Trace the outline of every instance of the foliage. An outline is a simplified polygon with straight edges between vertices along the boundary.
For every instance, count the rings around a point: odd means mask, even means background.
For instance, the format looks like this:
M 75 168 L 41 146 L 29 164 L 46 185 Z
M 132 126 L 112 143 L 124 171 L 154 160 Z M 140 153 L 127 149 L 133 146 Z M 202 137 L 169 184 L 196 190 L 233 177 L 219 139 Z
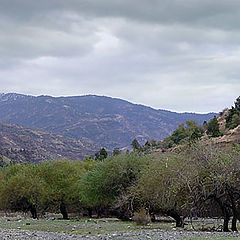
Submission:
M 122 153 L 120 149 L 118 148 L 114 148 L 113 151 L 113 156 L 114 156 L 118 155 Z
M 198 145 L 189 151 L 190 156 L 194 161 L 194 168 L 197 174 L 193 179 L 192 177 L 191 185 L 193 190 L 191 195 L 193 202 L 198 209 L 199 214 L 202 214 L 206 216 L 206 211 L 208 212 L 207 217 L 209 214 L 222 215 L 224 218 L 223 231 L 229 231 L 228 224 L 231 215 L 233 215 L 232 230 L 236 232 L 236 219 L 240 219 L 239 210 L 240 210 L 239 205 L 240 180 L 239 147 L 235 147 L 231 149 L 221 149 L 213 145 Z
M 141 146 L 137 140 L 138 139 L 134 139 L 131 144 L 133 151 L 140 151 L 142 147 Z
M 76 204 L 79 200 L 79 197 L 75 194 L 77 191 L 77 185 L 76 183 L 89 168 L 91 164 L 90 162 L 82 162 L 78 161 L 72 162 L 65 160 L 63 161 L 51 161 L 42 163 L 38 167 L 38 174 L 40 178 L 44 181 L 45 185 L 44 199 L 45 205 L 47 208 L 59 208 L 63 215 L 66 214 L 66 205 Z M 67 216 L 64 217 L 67 218 Z
M 208 122 L 207 127 L 207 134 L 212 137 L 216 137 L 220 136 L 220 131 L 218 121 L 216 116 Z
M 238 111 L 240 111 L 240 96 L 236 99 L 235 104 L 235 109 Z
M 180 124 L 178 128 L 174 131 L 170 137 L 165 140 L 165 143 L 168 148 L 170 148 L 174 146 L 175 145 L 177 145 L 187 141 L 194 141 L 202 137 L 203 133 L 203 128 L 196 123 L 196 122 L 192 120 L 188 120 L 184 126 L 184 124 Z
M 184 163 L 184 159 L 178 155 L 174 154 L 163 154 L 160 158 L 158 157 L 151 161 L 151 164 L 148 168 L 144 169 L 143 173 L 140 178 L 137 185 L 133 186 L 133 191 L 135 194 L 135 199 L 140 202 L 143 207 L 149 208 L 150 213 L 157 214 L 168 214 L 173 211 L 176 214 L 182 214 L 187 207 L 187 202 L 189 195 L 189 191 L 186 180 L 183 176 L 186 171 L 189 170 L 189 166 Z M 187 173 L 192 174 L 192 171 Z
M 75 195 L 77 185 L 76 182 L 81 178 L 82 174 L 88 170 L 91 164 L 88 162 L 79 162 L 81 161 L 72 162 L 65 160 L 63 161 L 55 161 L 45 162 L 38 165 L 29 164 L 19 165 L 16 164 L 8 166 L 2 169 L 1 174 L 0 197 L 0 205 L 2 209 L 8 209 L 17 211 L 20 210 L 25 211 L 34 210 L 36 216 L 36 211 L 44 211 L 59 208 L 62 203 L 66 204 L 73 204 L 79 201 L 78 195 Z
M 89 207 L 96 207 L 100 208 L 113 206 L 116 201 L 121 194 L 130 186 L 136 182 L 139 176 L 141 171 L 144 167 L 147 162 L 147 157 L 141 157 L 135 154 L 128 154 L 124 155 L 118 155 L 114 157 L 111 157 L 102 162 L 99 162 L 88 172 L 86 174 L 79 183 L 80 194 L 82 203 Z
M 153 149 L 158 148 L 161 146 L 159 142 L 158 142 L 154 139 L 149 139 L 151 140 L 147 140 L 143 146 L 141 148 L 141 152 L 148 153 L 150 153 Z
M 37 166 L 35 165 L 23 164 L 25 165 L 12 165 L 7 167 L 2 170 L 1 174 L 0 197 L 0 205 L 2 209 L 7 209 L 17 211 L 31 211 L 34 218 L 38 217 L 36 216 L 36 210 L 41 208 L 43 203 L 42 201 L 43 199 L 42 197 L 44 194 L 45 185 L 37 175 Z
M 0 156 L 0 168 L 3 167 L 7 166 L 7 163 L 4 161 L 2 156 Z
M 232 106 L 232 107 L 228 112 L 228 114 L 226 118 L 226 127 L 230 129 L 232 129 L 238 126 L 239 124 L 240 126 L 240 97 L 238 97 L 235 102 L 234 106 Z
M 193 211 L 198 215 L 204 217 L 212 216 L 217 217 L 221 216 L 224 220 L 223 230 L 228 231 L 228 223 L 232 215 L 232 231 L 236 230 L 236 219 L 240 220 L 240 146 L 235 144 L 230 150 L 217 147 L 210 142 L 200 142 L 194 141 L 178 154 L 172 152 L 145 154 L 134 153 L 120 154 L 106 158 L 102 161 L 95 161 L 92 157 L 82 162 L 78 161 L 72 162 L 68 160 L 44 162 L 37 165 L 28 164 L 19 165 L 13 164 L 0 169 L 0 206 L 1 210 L 22 211 L 30 211 L 33 217 L 37 217 L 37 213 L 48 211 L 62 212 L 64 218 L 68 218 L 68 209 L 71 208 L 75 211 L 91 210 L 100 215 L 115 216 L 127 219 L 131 217 L 138 223 L 144 224 L 148 223 L 150 218 L 161 215 L 168 215 L 176 220 L 176 226 L 183 227 L 185 217 L 190 216 Z M 188 139 L 198 126 L 190 121 L 183 131 L 188 132 Z
M 101 148 L 100 151 L 95 154 L 95 160 L 102 161 L 108 157 L 108 154 L 105 148 Z

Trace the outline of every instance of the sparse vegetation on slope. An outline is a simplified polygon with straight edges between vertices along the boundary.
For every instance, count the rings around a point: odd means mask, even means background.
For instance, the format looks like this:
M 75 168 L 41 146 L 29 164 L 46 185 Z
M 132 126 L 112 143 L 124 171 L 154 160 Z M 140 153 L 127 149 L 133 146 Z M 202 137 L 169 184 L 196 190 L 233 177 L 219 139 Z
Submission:
M 96 146 L 86 141 L 82 142 L 79 140 L 73 139 L 50 133 L 46 132 L 29 129 L 23 127 L 5 123 L 0 122 L 0 152 L 1 158 L 3 162 L 11 162 L 11 161 L 20 163 L 27 162 L 37 162 L 55 159 L 60 159 L 67 158 L 73 160 L 77 160 L 86 158 L 90 153 L 94 154 L 98 148 Z

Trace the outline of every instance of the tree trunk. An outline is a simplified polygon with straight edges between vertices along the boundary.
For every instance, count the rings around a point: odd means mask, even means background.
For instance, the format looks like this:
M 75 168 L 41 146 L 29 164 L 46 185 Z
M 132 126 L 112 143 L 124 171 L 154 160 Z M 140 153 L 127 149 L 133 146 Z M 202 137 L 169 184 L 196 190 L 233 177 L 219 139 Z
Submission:
M 231 230 L 233 231 L 237 231 L 237 218 L 234 216 L 233 215 L 232 224 Z
M 238 213 L 235 201 L 233 190 L 230 188 L 228 188 L 228 193 L 231 200 L 232 210 L 233 215 L 232 224 L 231 230 L 237 232 L 237 223 Z
M 30 210 L 31 214 L 33 219 L 37 219 L 37 211 L 35 206 L 31 206 L 29 210 Z
M 103 215 L 103 209 L 101 207 L 97 207 L 99 208 L 96 208 L 97 218 L 101 218 Z
M 88 217 L 92 218 L 92 208 L 87 208 L 88 213 Z
M 184 228 L 184 218 L 177 213 L 176 211 L 172 210 L 171 210 L 167 212 L 168 215 L 173 218 L 176 222 L 176 227 Z
M 223 228 L 223 232 L 229 232 L 229 227 L 228 226 L 230 218 L 229 214 L 225 213 L 224 220 Z
M 222 211 L 224 217 L 223 232 L 229 232 L 229 228 L 228 226 L 230 218 L 230 213 L 226 205 L 226 204 L 223 203 L 220 199 L 220 198 L 215 197 L 217 196 L 213 196 L 214 200 L 218 203 Z
M 62 202 L 60 205 L 60 211 L 63 217 L 63 219 L 68 220 L 69 218 L 68 219 L 68 214 L 65 203 Z
M 150 214 L 151 220 L 152 222 L 156 222 L 156 218 L 155 214 Z

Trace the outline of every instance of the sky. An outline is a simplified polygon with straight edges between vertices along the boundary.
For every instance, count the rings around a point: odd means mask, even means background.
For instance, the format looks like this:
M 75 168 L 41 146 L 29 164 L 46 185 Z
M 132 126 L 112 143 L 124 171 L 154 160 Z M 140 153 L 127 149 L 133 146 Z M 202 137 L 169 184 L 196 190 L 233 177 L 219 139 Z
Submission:
M 14 92 L 33 95 L 42 95 L 63 96 L 92 94 L 109 96 L 119 98 L 160 109 L 166 109 L 181 112 L 218 112 L 226 107 L 230 107 L 240 94 L 240 0 L 36 0 L 0 0 L 0 93 Z

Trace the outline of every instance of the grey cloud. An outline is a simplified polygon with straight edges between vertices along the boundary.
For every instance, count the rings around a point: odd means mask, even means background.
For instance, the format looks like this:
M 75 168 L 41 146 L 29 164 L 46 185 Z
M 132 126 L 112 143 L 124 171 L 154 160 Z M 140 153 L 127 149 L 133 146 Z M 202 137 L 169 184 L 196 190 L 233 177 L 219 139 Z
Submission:
M 239 0 L 130 0 L 43 0 L 39 1 L 27 0 L 0 0 L 0 80 L 2 91 L 20 92 L 30 94 L 75 95 L 91 93 L 119 97 L 160 108 L 182 111 L 217 111 L 230 104 L 239 93 L 240 89 L 239 75 L 240 55 L 240 36 L 239 25 L 240 19 L 239 10 L 240 4 Z
M 170 0 L 133 0 L 129 1 L 125 0 L 74 0 L 50 0 L 33 1 L 31 0 L 13 0 L 9 1 L 1 0 L 0 5 L 3 14 L 12 18 L 15 18 L 28 20 L 33 18 L 36 16 L 43 16 L 47 13 L 59 11 L 71 11 L 87 17 L 115 17 L 126 18 L 138 21 L 148 21 L 158 23 L 182 23 L 190 25 L 194 23 L 202 25 L 205 27 L 207 22 L 210 26 L 223 28 L 224 26 L 227 28 L 237 27 L 239 23 L 235 20 L 239 20 L 238 11 L 240 4 L 239 0 L 200 0 Z

